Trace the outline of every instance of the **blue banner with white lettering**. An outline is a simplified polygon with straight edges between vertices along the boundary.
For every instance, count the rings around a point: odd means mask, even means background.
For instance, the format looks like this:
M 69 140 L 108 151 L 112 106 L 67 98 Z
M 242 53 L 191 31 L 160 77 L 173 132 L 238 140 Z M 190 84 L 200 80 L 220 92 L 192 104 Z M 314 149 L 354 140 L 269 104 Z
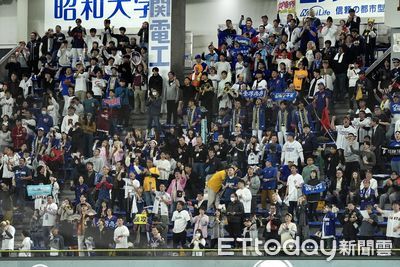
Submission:
M 305 195 L 307 195 L 319 193 L 324 192 L 326 189 L 326 183 L 324 182 L 322 182 L 314 186 L 306 184 L 304 184 L 302 190 Z
M 48 185 L 48 184 L 46 185 L 27 185 L 27 195 L 31 197 L 43 196 L 47 196 L 52 194 L 52 185 Z
M 282 93 L 272 93 L 272 97 L 273 101 L 294 101 L 296 99 L 297 95 L 297 93 L 295 92 L 284 92 Z
M 265 95 L 266 91 L 264 90 L 244 90 L 246 91 L 242 91 L 242 96 L 245 98 L 263 98 Z

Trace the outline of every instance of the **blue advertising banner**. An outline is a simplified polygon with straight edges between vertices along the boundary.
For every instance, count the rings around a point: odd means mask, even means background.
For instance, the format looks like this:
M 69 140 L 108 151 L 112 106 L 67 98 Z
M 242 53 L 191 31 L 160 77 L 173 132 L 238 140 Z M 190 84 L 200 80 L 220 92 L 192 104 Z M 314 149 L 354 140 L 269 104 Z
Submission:
M 52 186 L 50 185 L 28 185 L 27 188 L 27 195 L 31 197 L 44 196 L 51 195 L 52 191 Z

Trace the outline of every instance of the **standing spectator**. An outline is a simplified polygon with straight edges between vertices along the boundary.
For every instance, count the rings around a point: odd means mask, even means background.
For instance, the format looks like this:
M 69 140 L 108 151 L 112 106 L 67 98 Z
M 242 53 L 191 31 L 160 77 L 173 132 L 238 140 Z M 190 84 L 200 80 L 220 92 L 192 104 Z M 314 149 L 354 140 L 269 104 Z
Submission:
M 147 69 L 144 64 L 140 64 L 136 66 L 135 71 L 133 75 L 134 100 L 134 112 L 138 114 L 139 112 L 143 114 L 145 113 L 145 99 L 148 87 L 147 70 Z
M 386 236 L 387 238 L 392 240 L 393 244 L 393 249 L 399 249 L 400 247 L 400 202 L 398 201 L 397 201 L 392 203 L 392 209 L 391 211 L 387 210 L 384 210 L 380 209 L 376 204 L 375 206 L 376 210 L 385 217 L 388 218 L 387 226 L 386 231 Z
M 158 95 L 163 95 L 163 79 L 159 74 L 159 69 L 156 67 L 155 66 L 152 70 L 152 75 L 149 79 L 149 90 L 154 91 L 152 90 L 156 90 L 158 93 Z
M 193 231 L 196 232 L 199 230 L 202 234 L 203 237 L 207 237 L 208 235 L 208 230 L 209 218 L 207 214 L 205 214 L 205 210 L 206 211 L 204 207 L 200 207 L 199 210 L 199 214 L 191 219 L 191 221 L 194 225 L 193 227 Z
M 270 158 L 267 158 L 265 164 L 265 168 L 260 171 L 261 181 L 261 206 L 264 210 L 267 207 L 266 202 L 267 197 L 270 202 L 272 202 L 272 196 L 276 189 L 277 189 L 277 185 L 278 169 L 274 166 L 272 166 L 272 162 Z
M 14 227 L 12 226 L 8 220 L 0 222 L 0 226 L 1 238 L 2 239 L 1 250 L 3 251 L 1 254 L 2 257 L 9 257 L 10 253 L 8 252 L 3 252 L 6 251 L 10 251 L 14 250 L 14 240 L 16 231 Z
M 165 225 L 169 225 L 169 215 L 168 213 L 169 209 L 168 207 L 171 203 L 171 196 L 165 189 L 165 185 L 161 183 L 159 186 L 160 191 L 153 192 L 155 193 L 155 197 L 152 212 L 159 217 L 161 222 Z M 162 236 L 166 241 L 167 235 L 167 230 L 169 229 L 163 229 L 160 231 Z
M 359 230 L 359 228 L 362 222 L 362 216 L 359 210 L 356 208 L 354 203 L 350 202 L 349 202 L 346 209 L 342 219 L 341 222 L 343 226 L 343 230 L 342 231 L 343 235 L 343 239 L 347 241 L 356 240 L 357 240 L 357 234 Z
M 29 69 L 29 73 L 31 73 L 38 74 L 39 70 L 39 68 L 38 64 L 39 64 L 41 37 L 35 32 L 31 32 L 30 36 L 30 40 L 27 44 L 26 47 L 29 51 L 28 56 L 28 61 L 27 61 Z
M 161 133 L 161 129 L 160 118 L 162 101 L 159 94 L 159 91 L 152 89 L 150 96 L 147 101 L 148 111 L 149 117 L 148 115 L 147 128 L 147 132 L 146 136 L 149 137 L 151 129 L 155 128 L 156 134 L 157 135 Z
M 20 250 L 25 251 L 30 251 L 32 246 L 33 246 L 33 241 L 31 240 L 29 232 L 27 230 L 23 230 L 21 234 L 23 240 L 20 246 Z M 19 254 L 18 252 L 18 257 L 31 257 L 31 253 L 29 252 L 20 252 Z
M 309 235 L 309 222 L 308 220 L 309 216 L 308 216 L 310 212 L 308 203 L 307 202 L 306 197 L 305 195 L 301 195 L 298 199 L 297 206 L 295 211 L 297 220 L 297 224 L 296 224 L 299 237 L 300 237 L 300 242 L 302 242 L 307 239 L 308 239 Z
M 21 146 L 26 142 L 27 132 L 26 128 L 22 126 L 22 122 L 19 118 L 18 120 L 17 118 L 15 126 L 12 130 L 11 135 L 13 141 L 14 149 L 20 149 Z
M 117 225 L 114 231 L 114 242 L 116 243 L 115 248 L 118 249 L 127 249 L 128 247 L 128 238 L 130 235 L 129 229 L 124 225 L 124 221 L 123 218 L 118 218 L 117 221 Z
M 257 207 L 257 198 L 256 200 L 260 187 L 260 183 L 261 185 L 260 179 L 256 172 L 256 167 L 252 166 L 249 166 L 247 170 L 247 174 L 242 178 L 247 188 L 248 187 L 250 191 L 252 196 L 251 203 L 251 213 L 255 212 L 255 211 Z
M 149 23 L 147 22 L 143 22 L 141 27 L 138 33 L 137 34 L 140 38 L 140 46 L 144 47 L 148 47 L 149 37 Z
M 297 165 L 299 161 L 303 166 L 304 164 L 304 158 L 303 149 L 301 145 L 298 141 L 294 140 L 294 134 L 290 132 L 290 133 L 287 134 L 287 142 L 283 145 L 281 157 L 281 162 L 285 164 L 286 166 L 290 162 L 292 162 Z M 297 197 L 296 200 L 297 202 Z
M 336 25 L 332 23 L 334 22 L 333 21 L 332 17 L 328 17 L 325 26 L 322 28 L 321 33 L 322 37 L 323 35 L 324 44 L 327 40 L 331 41 L 331 45 L 334 46 L 335 46 L 336 42 L 336 38 L 338 29 Z
M 120 86 L 115 89 L 115 95 L 120 98 L 121 107 L 118 116 L 119 117 L 118 122 L 119 125 L 123 125 L 124 127 L 128 127 L 129 121 L 129 116 L 126 115 L 130 113 L 130 111 L 129 98 L 134 95 L 133 94 L 132 88 L 128 88 L 127 85 L 127 81 L 122 78 L 118 81 Z
M 248 217 L 250 216 L 251 210 L 252 195 L 249 189 L 245 186 L 245 182 L 243 180 L 239 180 L 237 184 L 238 189 L 236 190 L 236 194 L 238 197 L 239 201 L 243 204 L 245 216 Z
M 294 163 L 290 168 L 291 173 L 288 178 L 287 180 L 287 184 L 285 196 L 285 200 L 288 201 L 289 205 L 288 212 L 291 214 L 295 211 L 297 204 L 298 199 L 300 195 L 301 189 L 304 182 L 303 178 L 297 171 L 297 167 Z
M 72 50 L 71 48 L 72 56 L 72 68 L 76 68 L 76 63 L 83 60 L 83 48 L 84 50 L 86 44 L 85 43 L 84 39 L 86 34 L 86 30 L 85 28 L 81 26 L 82 22 L 83 21 L 79 18 L 75 20 L 76 26 L 71 30 L 72 26 L 69 26 L 68 35 L 73 38 L 72 41 Z
M 327 205 L 326 204 L 323 211 L 324 215 L 324 216 L 322 220 L 322 225 L 321 232 L 317 232 L 317 236 L 320 236 L 321 239 L 324 243 L 324 247 L 330 250 L 333 246 L 333 242 L 336 238 L 336 215 L 337 209 L 336 207 L 329 204 Z
M 349 8 L 349 15 L 346 24 L 345 24 L 348 28 L 349 30 L 356 29 L 359 33 L 360 28 L 360 25 L 361 21 L 360 17 L 356 16 L 355 13 L 355 9 L 351 8 L 350 10 Z
M 173 247 L 177 249 L 179 245 L 182 248 L 184 248 L 186 241 L 187 236 L 186 229 L 188 225 L 188 224 L 191 220 L 189 213 L 185 210 L 183 210 L 184 204 L 185 203 L 181 201 L 177 201 L 176 211 L 173 212 L 171 221 L 173 222 Z
M 170 125 L 173 120 L 173 124 L 177 124 L 177 112 L 179 96 L 179 90 L 180 86 L 179 82 L 176 77 L 174 72 L 169 72 L 168 75 L 168 80 L 165 84 L 165 88 L 163 90 L 164 95 L 163 96 L 163 100 L 166 101 L 167 105 L 167 119 L 166 123 Z
M 241 235 L 242 225 L 244 213 L 244 208 L 242 203 L 238 200 L 238 196 L 234 193 L 233 192 L 230 196 L 230 201 L 226 208 L 227 220 L 228 224 L 227 225 L 227 230 L 231 238 L 233 238 L 235 243 L 235 247 L 237 246 L 237 242 L 238 242 L 237 238 Z
M 286 241 L 293 240 L 293 242 L 295 238 L 297 233 L 297 228 L 296 224 L 292 222 L 293 217 L 291 213 L 287 213 L 284 218 L 285 222 L 281 224 L 279 228 L 278 233 L 280 236 L 281 245 L 284 245 Z
M 348 68 L 347 51 L 346 52 L 347 47 L 346 46 L 343 46 L 339 47 L 337 52 L 333 59 L 333 68 L 335 73 L 336 79 L 334 85 L 334 97 L 335 101 L 343 101 L 345 97 L 345 93 L 346 83 L 346 73 Z
M 45 241 L 46 248 L 49 244 L 48 239 L 49 241 L 49 236 L 51 232 L 51 228 L 55 226 L 57 217 L 58 208 L 56 203 L 54 203 L 53 198 L 52 196 L 47 196 L 47 202 L 40 209 L 40 214 L 43 218 L 43 225 L 42 223 L 43 229 L 43 238 Z

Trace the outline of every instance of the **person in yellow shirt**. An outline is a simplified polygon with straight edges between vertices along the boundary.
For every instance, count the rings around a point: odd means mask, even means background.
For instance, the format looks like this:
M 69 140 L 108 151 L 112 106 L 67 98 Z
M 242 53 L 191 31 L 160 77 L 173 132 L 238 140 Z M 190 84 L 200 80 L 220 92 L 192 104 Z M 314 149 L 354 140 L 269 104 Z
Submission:
M 228 169 L 233 168 L 236 174 L 237 168 L 238 167 L 231 165 L 224 170 L 219 171 L 213 174 L 210 178 L 207 183 L 208 195 L 208 202 L 207 209 L 212 208 L 215 206 L 215 208 L 219 208 L 216 206 L 219 204 L 219 200 L 218 193 L 221 191 L 222 185 L 227 176 L 228 170 Z
M 304 88 L 308 78 L 308 72 L 305 65 L 304 65 L 302 61 L 301 60 L 298 64 L 298 69 L 295 70 L 294 73 L 293 83 L 296 91 L 301 95 L 304 95 L 305 93 L 305 92 Z
M 159 177 L 160 173 L 157 167 L 155 167 L 152 160 L 148 159 L 146 163 L 147 167 L 143 172 L 144 178 L 143 183 L 143 187 L 144 193 L 143 193 L 146 207 L 147 206 L 149 206 L 153 205 L 154 199 L 153 192 L 155 192 L 157 187 L 157 178 Z

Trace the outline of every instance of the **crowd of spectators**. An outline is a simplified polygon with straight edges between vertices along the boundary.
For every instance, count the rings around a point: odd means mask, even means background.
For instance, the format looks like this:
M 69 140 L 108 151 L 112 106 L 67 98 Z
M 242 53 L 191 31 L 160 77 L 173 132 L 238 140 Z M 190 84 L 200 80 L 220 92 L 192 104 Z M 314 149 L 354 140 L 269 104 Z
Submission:
M 149 248 L 149 253 L 161 255 L 157 248 L 194 248 L 192 256 L 203 256 L 202 248 L 216 248 L 220 237 L 234 237 L 233 247 L 240 247 L 240 239 L 247 237 L 284 242 L 295 237 L 321 239 L 330 247 L 333 240 L 347 240 L 389 238 L 395 248 L 400 248 L 400 98 L 400 60 L 384 61 L 377 73 L 377 82 L 367 77 L 364 70 L 375 61 L 377 32 L 373 19 L 368 19 L 364 30 L 360 33 L 360 18 L 351 9 L 348 18 L 335 25 L 331 16 L 323 23 L 311 9 L 309 16 L 301 20 L 289 13 L 285 23 L 277 18 L 270 23 L 267 15 L 257 19 L 241 17 L 238 29 L 227 19 L 225 29 L 220 29 L 218 47 L 211 43 L 205 53 L 194 56 L 193 72 L 180 82 L 172 70 L 163 78 L 157 68 L 147 68 L 148 23 L 144 23 L 139 33 L 140 40 L 127 36 L 124 26 L 116 33 L 109 20 L 104 20 L 104 29 L 100 32 L 93 28 L 87 31 L 79 18 L 67 33 L 59 26 L 48 30 L 43 37 L 33 31 L 28 42 L 21 41 L 6 67 L 8 74 L 0 86 L 1 128 L 0 135 L 1 181 L 0 196 L 2 221 L 0 225 L 2 256 L 7 257 L 14 249 L 21 248 L 20 257 L 31 257 L 30 249 L 49 248 L 48 256 L 73 255 L 58 250 L 77 248 L 80 256 L 112 255 L 116 252 L 90 251 L 94 249 Z M 27 187 L 32 185 L 51 185 L 51 195 L 33 199 L 27 196 Z M 32 217 L 19 234 L 15 227 L 18 223 L 14 216 L 21 212 Z M 142 129 L 129 120 L 131 112 L 147 117 L 147 127 Z M 337 106 L 349 109 L 348 114 L 339 120 L 335 116 Z M 74 191 L 74 198 L 63 197 L 68 190 Z M 22 235 L 22 244 L 15 243 L 16 235 Z M 248 95 L 261 91 L 258 99 Z

